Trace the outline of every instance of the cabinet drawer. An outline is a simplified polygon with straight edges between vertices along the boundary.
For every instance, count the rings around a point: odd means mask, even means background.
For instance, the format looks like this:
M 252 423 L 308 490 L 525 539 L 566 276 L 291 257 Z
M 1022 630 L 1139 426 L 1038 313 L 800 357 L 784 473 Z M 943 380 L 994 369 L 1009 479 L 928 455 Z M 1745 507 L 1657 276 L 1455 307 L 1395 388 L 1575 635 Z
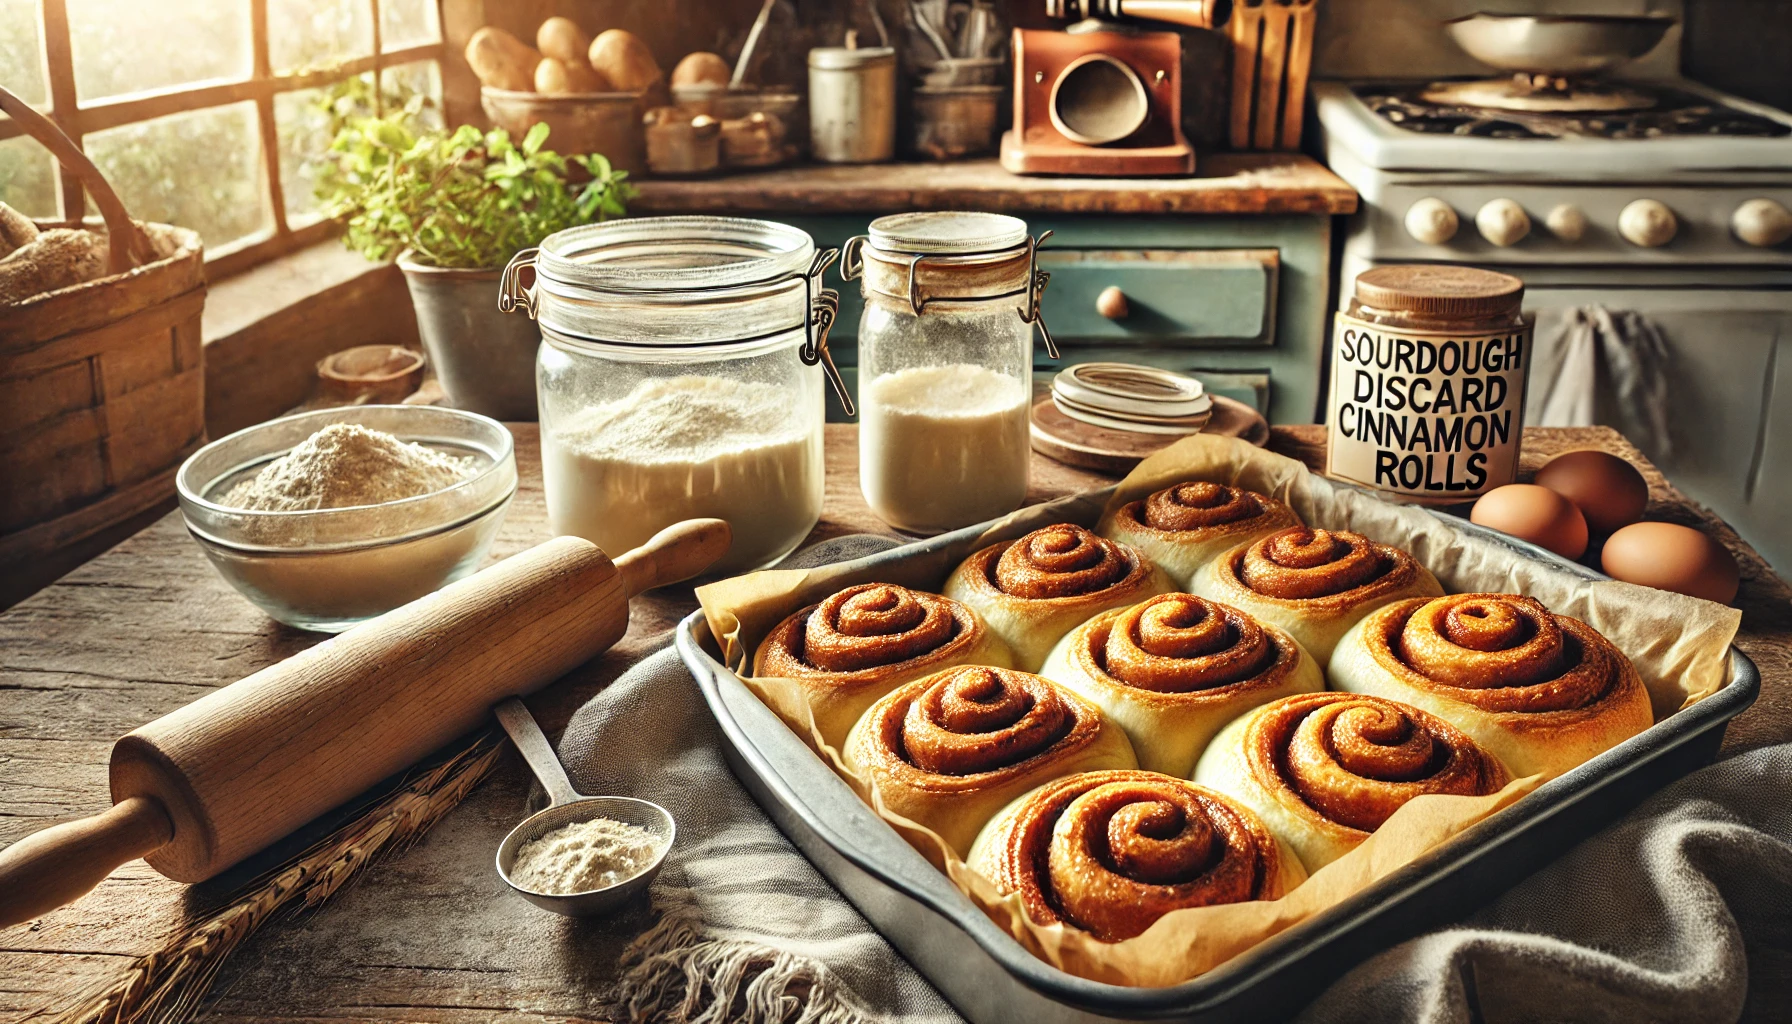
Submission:
M 1053 275 L 1042 302 L 1045 318 L 1054 335 L 1069 340 L 1157 342 L 1199 346 L 1268 346 L 1274 343 L 1274 314 L 1280 255 L 1276 249 L 1186 250 L 1087 250 L 1041 250 L 1039 264 Z M 1126 316 L 1112 320 L 1097 312 L 1096 297 L 1108 287 L 1119 287 L 1127 298 Z

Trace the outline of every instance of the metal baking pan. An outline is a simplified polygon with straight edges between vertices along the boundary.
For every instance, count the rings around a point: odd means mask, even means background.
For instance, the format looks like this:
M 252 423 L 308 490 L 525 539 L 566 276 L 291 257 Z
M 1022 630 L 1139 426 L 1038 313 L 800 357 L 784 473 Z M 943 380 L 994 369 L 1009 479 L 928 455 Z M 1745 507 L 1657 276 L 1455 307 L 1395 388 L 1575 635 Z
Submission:
M 1173 1019 L 1212 1023 L 1286 1018 L 1361 960 L 1429 929 L 1457 920 L 1612 822 L 1664 785 L 1713 760 L 1727 723 L 1756 700 L 1760 680 L 1754 664 L 1732 645 L 1727 683 L 1715 693 L 1563 775 L 1354 896 L 1190 981 L 1166 988 L 1127 988 L 1078 978 L 1037 959 L 992 921 L 880 818 L 722 663 L 701 610 L 680 623 L 676 641 L 722 731 L 725 756 L 741 782 L 794 844 L 963 1015 L 975 1024 Z M 973 527 L 842 564 L 894 583 L 913 577 L 915 563 L 953 561 L 985 534 L 985 527 Z M 1104 502 L 1111 489 L 1036 506 L 1011 524 L 1004 537 L 1087 513 L 1089 501 Z M 1499 543 L 1588 579 L 1605 578 L 1587 568 L 1444 513 L 1432 513 L 1457 530 Z

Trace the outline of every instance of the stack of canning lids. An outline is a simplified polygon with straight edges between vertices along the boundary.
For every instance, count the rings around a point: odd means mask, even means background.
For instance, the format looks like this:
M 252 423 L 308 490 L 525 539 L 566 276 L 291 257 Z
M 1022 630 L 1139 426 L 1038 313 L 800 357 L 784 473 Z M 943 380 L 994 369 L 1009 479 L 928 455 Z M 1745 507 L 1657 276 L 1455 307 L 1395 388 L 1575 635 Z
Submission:
M 1062 371 L 1052 380 L 1051 399 L 1056 408 L 1069 418 L 1107 429 L 1176 436 L 1198 433 L 1211 420 L 1213 403 L 1200 381 L 1185 375 L 1154 367 L 1116 362 L 1098 362 L 1075 365 Z

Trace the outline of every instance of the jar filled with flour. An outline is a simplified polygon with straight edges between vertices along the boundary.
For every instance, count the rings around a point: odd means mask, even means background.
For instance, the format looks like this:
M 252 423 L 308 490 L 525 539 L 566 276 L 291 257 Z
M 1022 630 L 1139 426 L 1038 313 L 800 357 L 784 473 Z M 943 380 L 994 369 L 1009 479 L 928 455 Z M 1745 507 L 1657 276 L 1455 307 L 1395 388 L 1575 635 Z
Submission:
M 841 275 L 862 280 L 864 307 L 859 332 L 861 432 L 860 471 L 863 492 L 872 510 L 892 526 L 915 533 L 938 533 L 1002 515 L 1019 506 L 1027 493 L 1033 326 L 1038 323 L 1049 349 L 1053 343 L 1039 316 L 1039 299 L 1049 275 L 1037 268 L 1037 243 L 1022 220 L 998 214 L 941 212 L 880 217 L 846 245 Z
M 838 296 L 819 284 L 835 251 L 818 251 L 807 233 L 779 223 L 716 217 L 670 217 L 626 220 L 562 230 L 513 259 L 501 283 L 500 308 L 525 308 L 542 326 L 537 375 L 545 499 L 554 534 L 584 536 L 612 554 L 627 551 L 674 522 L 695 517 L 724 518 L 733 530 L 733 547 L 713 571 L 725 574 L 768 566 L 795 548 L 819 519 L 823 494 L 824 372 L 840 386 L 825 344 Z M 535 281 L 525 289 L 523 269 L 533 266 Z

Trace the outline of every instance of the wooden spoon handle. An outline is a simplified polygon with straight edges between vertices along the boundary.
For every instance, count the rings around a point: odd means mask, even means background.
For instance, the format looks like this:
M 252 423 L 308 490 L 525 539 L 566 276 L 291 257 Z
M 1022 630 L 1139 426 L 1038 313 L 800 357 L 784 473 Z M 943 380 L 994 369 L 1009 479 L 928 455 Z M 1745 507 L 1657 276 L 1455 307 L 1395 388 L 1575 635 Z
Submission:
M 172 838 L 173 825 L 161 803 L 149 797 L 137 796 L 124 800 L 103 813 L 65 823 L 29 835 L 0 852 L 0 928 L 28 921 L 90 892 L 116 868 L 163 846 Z
M 618 558 L 615 564 L 622 578 L 626 594 L 631 598 L 649 589 L 684 580 L 699 574 L 728 552 L 731 545 L 731 530 L 727 522 L 719 519 L 692 519 L 676 523 L 658 532 L 644 544 Z

